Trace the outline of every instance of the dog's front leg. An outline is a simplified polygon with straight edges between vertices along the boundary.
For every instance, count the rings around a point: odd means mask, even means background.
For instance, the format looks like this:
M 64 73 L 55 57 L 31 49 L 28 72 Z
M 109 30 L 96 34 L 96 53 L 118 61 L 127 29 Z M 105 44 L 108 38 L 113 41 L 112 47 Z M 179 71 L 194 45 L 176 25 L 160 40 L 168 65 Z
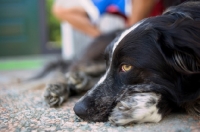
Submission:
M 73 64 L 68 73 L 66 73 L 67 83 L 69 87 L 71 92 L 79 93 L 88 91 L 90 89 L 96 84 L 100 77 L 105 71 L 105 64 L 102 62 L 95 63 L 92 61 L 84 62 L 80 61 L 80 62 Z
M 50 107 L 55 106 L 59 106 L 66 100 L 67 100 L 70 95 L 77 94 L 88 90 L 91 86 L 90 86 L 92 81 L 91 80 L 85 73 L 78 71 L 80 72 L 67 72 L 67 73 L 62 75 L 60 74 L 59 76 L 55 76 L 55 78 L 51 79 L 51 80 L 47 85 L 43 96 L 44 96 L 45 101 Z
M 68 87 L 66 83 L 62 83 L 58 82 L 57 83 L 49 84 L 47 85 L 43 96 L 44 96 L 45 101 L 50 107 L 55 106 L 59 106 L 65 101 L 68 99 L 70 92 Z
M 69 88 L 71 92 L 72 95 L 73 93 L 77 94 L 88 91 L 89 89 L 95 85 L 95 84 L 99 79 L 99 77 L 93 77 L 89 76 L 84 72 L 78 71 L 80 72 L 69 72 L 66 74 L 67 82 Z
M 67 100 L 70 94 L 70 91 L 67 83 L 67 79 L 64 74 L 60 71 L 55 71 L 55 72 L 46 85 L 46 86 L 43 96 L 45 101 L 50 107 L 55 106 L 59 106 L 66 100 Z
M 93 78 L 91 78 L 84 73 L 79 71 L 80 72 L 68 72 L 65 74 L 60 73 L 60 74 L 56 76 L 52 79 L 50 81 L 47 85 L 43 96 L 44 96 L 45 101 L 50 107 L 55 106 L 59 106 L 65 101 L 69 98 L 68 97 L 74 94 L 78 94 L 86 91 L 91 88 L 94 84 L 95 82 Z

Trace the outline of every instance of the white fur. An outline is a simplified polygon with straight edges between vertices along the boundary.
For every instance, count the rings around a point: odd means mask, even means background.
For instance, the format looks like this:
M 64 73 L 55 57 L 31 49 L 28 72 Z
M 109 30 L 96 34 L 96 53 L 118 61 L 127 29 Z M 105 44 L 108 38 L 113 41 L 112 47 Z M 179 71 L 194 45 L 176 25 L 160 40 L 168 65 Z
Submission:
M 124 31 L 119 38 L 115 43 L 112 50 L 112 57 L 113 55 L 113 54 L 116 48 L 122 39 L 128 34 L 136 28 L 141 24 L 143 23 L 145 19 L 135 24 L 130 28 Z
M 113 110 L 109 119 L 109 120 L 115 124 L 119 125 L 123 125 L 127 124 L 131 122 L 139 123 L 150 122 L 159 122 L 162 118 L 161 114 L 158 113 L 158 108 L 155 106 L 157 105 L 159 100 L 160 100 L 160 95 L 158 95 L 154 93 L 135 93 L 135 94 L 131 96 L 125 97 L 125 99 L 117 104 L 117 105 Z M 152 97 L 155 101 L 155 104 L 150 105 L 152 106 L 147 107 L 147 103 Z

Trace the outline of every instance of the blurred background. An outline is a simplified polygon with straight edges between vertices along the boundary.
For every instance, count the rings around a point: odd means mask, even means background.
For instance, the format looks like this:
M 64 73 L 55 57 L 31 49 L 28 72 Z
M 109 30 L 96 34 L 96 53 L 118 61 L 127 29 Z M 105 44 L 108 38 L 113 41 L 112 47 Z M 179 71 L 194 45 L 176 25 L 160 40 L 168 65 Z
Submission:
M 53 3 L 53 0 L 0 0 L 0 70 L 18 69 L 25 68 L 35 68 L 39 66 L 43 61 L 41 56 L 49 55 L 54 54 L 60 55 L 61 49 L 61 37 L 60 24 L 54 17 L 51 13 L 51 7 Z
M 61 23 L 52 15 L 51 10 L 54 0 L 0 0 L 0 70 L 26 69 L 35 69 L 41 67 L 45 63 L 57 59 L 61 57 L 68 60 L 77 57 L 92 40 L 93 39 L 75 30 L 69 25 L 66 23 Z M 103 27 L 107 30 L 111 28 L 111 25 L 118 28 L 120 27 L 123 28 L 123 20 L 116 16 L 111 17 L 105 15 L 105 17 L 102 17 L 102 21 Z M 76 4 L 76 0 L 60 0 L 60 4 L 64 4 L 68 6 Z M 107 24 L 109 20 L 116 21 L 114 25 L 112 21 L 111 24 Z

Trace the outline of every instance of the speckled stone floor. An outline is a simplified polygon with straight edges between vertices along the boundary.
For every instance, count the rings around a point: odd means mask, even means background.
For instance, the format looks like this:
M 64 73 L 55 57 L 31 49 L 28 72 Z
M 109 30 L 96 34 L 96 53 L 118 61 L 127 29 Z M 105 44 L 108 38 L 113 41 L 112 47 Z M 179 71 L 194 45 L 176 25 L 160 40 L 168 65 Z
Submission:
M 108 122 L 102 122 L 92 123 L 85 122 L 81 120 L 74 114 L 73 110 L 73 106 L 80 96 L 73 97 L 71 98 L 59 108 L 50 108 L 44 104 L 42 96 L 43 90 L 41 87 L 44 87 L 44 84 L 39 84 L 38 82 L 34 82 L 27 84 L 18 84 L 18 80 L 15 78 L 21 77 L 25 77 L 35 72 L 35 70 L 26 70 L 22 71 L 0 71 L 0 132 L 30 132 L 28 131 L 36 132 L 40 132 L 44 131 L 47 132 L 52 131 L 52 132 L 56 131 L 61 132 L 61 131 L 68 132 L 91 132 L 123 132 L 125 131 L 130 132 L 134 131 L 139 132 L 200 132 L 200 120 L 187 115 L 183 113 L 172 114 L 165 118 L 159 123 L 155 124 L 151 123 L 141 124 L 133 124 L 126 126 L 117 126 L 113 125 Z

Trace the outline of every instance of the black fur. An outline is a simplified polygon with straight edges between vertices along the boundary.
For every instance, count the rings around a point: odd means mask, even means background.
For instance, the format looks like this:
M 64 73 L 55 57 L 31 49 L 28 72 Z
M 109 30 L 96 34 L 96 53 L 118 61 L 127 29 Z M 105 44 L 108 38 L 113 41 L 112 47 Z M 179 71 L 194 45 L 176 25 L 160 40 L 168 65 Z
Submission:
M 123 114 L 118 115 L 116 114 L 111 114 L 114 108 L 121 101 L 126 100 L 124 94 L 136 96 L 134 95 L 138 93 L 157 93 L 154 95 L 159 95 L 159 101 L 157 104 L 158 113 L 163 117 L 175 108 L 182 108 L 194 115 L 200 117 L 200 2 L 189 2 L 167 9 L 163 15 L 146 19 L 142 21 L 140 25 L 131 31 L 122 38 L 118 44 L 115 50 L 113 50 L 117 39 L 108 46 L 105 52 L 107 61 L 107 71 L 104 77 L 83 97 L 77 103 L 74 108 L 76 114 L 82 119 L 90 121 L 106 121 L 109 116 L 116 116 L 121 119 Z M 123 64 L 127 64 L 133 67 L 129 72 L 121 72 L 121 67 Z M 147 103 L 148 107 L 155 104 L 150 99 Z M 130 112 L 128 116 L 132 116 Z M 142 122 L 138 120 L 134 122 Z M 114 122 L 118 121 L 116 118 Z

